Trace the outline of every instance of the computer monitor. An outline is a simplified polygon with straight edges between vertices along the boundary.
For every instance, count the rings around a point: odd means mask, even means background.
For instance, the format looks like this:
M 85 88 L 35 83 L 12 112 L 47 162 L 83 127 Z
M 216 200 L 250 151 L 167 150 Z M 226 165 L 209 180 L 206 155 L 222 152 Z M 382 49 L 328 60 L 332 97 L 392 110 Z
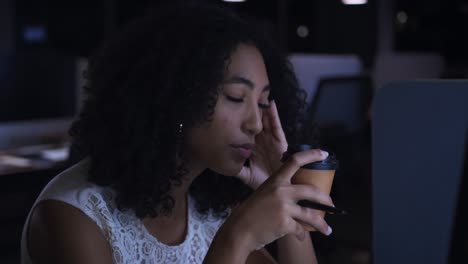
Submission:
M 18 50 L 10 54 L 0 54 L 0 149 L 6 149 L 23 145 L 43 143 L 47 138 L 62 134 L 65 135 L 71 121 L 77 113 L 80 94 L 79 90 L 81 70 L 79 61 L 76 57 L 62 54 L 49 49 Z
M 0 122 L 7 122 L 70 117 L 75 114 L 76 104 L 76 88 L 75 71 L 76 65 L 75 58 L 73 57 L 41 49 L 42 50 L 18 51 L 14 54 L 4 55 L 0 55 Z
M 436 264 L 447 263 L 451 250 L 453 226 L 459 204 L 459 187 L 461 182 L 468 128 L 468 81 L 444 80 L 429 80 L 425 81 L 403 81 L 389 84 L 380 89 L 375 96 L 372 133 L 373 218 L 373 257 L 376 264 L 397 263 L 401 264 L 412 263 Z

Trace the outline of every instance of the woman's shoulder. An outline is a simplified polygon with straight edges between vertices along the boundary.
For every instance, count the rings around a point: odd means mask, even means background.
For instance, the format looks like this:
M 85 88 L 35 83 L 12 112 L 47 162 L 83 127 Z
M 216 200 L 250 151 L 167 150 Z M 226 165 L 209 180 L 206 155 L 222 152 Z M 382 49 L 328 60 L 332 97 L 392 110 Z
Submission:
M 116 208 L 115 201 L 115 194 L 112 188 L 110 187 L 96 185 L 88 180 L 89 159 L 85 159 L 72 166 L 55 177 L 47 184 L 35 202 L 35 206 L 45 200 L 53 200 L 62 202 L 77 208 L 85 213 L 89 217 L 95 220 L 104 218 L 109 220 L 109 218 L 101 215 L 108 214 Z
M 37 260 L 44 260 L 50 258 L 65 260 L 69 255 L 88 263 L 104 263 L 110 260 L 108 253 L 109 249 L 102 231 L 104 226 L 109 224 L 101 219 L 113 220 L 109 218 L 103 217 L 104 208 L 108 208 L 110 204 L 105 201 L 104 194 L 107 189 L 91 183 L 87 180 L 89 164 L 89 160 L 83 160 L 53 178 L 42 191 L 33 206 L 26 222 L 22 238 L 22 257 L 25 261 L 32 257 Z M 40 242 L 40 241 L 61 241 L 69 246 L 67 255 L 55 251 L 56 245 Z M 93 257 L 94 253 L 101 253 L 102 258 Z M 100 203 L 100 207 L 91 206 L 96 203 Z M 87 248 L 94 248 L 89 252 Z
M 88 176 L 88 172 L 90 161 L 89 159 L 84 159 L 65 170 L 54 177 L 44 188 L 38 198 L 39 199 L 46 198 L 50 196 L 56 195 L 74 190 L 85 187 L 89 184 L 87 180 Z
M 32 263 L 31 258 L 38 263 L 108 263 L 112 261 L 111 251 L 103 233 L 95 223 L 81 211 L 74 207 L 60 201 L 48 200 L 37 205 L 30 219 L 28 231 L 22 239 L 22 255 L 23 263 Z M 63 249 L 57 252 L 57 248 Z
M 81 161 L 62 172 L 53 178 L 44 188 L 37 199 L 36 203 L 37 203 L 43 200 L 64 200 L 65 203 L 68 200 L 76 200 L 78 193 L 85 191 L 92 191 L 99 192 L 99 187 L 92 183 L 88 181 L 88 176 L 89 162 L 88 158 Z

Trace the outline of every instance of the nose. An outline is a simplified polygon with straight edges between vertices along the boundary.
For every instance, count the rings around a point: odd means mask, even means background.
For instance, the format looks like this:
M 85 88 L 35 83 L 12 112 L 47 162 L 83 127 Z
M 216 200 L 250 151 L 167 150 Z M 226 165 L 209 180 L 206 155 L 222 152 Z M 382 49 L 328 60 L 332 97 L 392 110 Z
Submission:
M 262 119 L 262 111 L 257 105 L 255 106 L 250 108 L 246 115 L 242 125 L 242 130 L 247 134 L 255 136 L 261 132 L 263 128 Z

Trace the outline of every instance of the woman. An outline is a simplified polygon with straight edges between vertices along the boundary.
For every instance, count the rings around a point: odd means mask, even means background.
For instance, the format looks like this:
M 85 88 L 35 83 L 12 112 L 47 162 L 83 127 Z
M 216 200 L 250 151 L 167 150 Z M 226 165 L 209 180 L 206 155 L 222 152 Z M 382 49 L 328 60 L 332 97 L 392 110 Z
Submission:
M 330 197 L 313 187 L 290 184 L 290 178 L 302 164 L 324 159 L 328 153 L 318 150 L 297 153 L 282 165 L 281 157 L 287 146 L 287 140 L 296 140 L 300 113 L 304 103 L 304 93 L 298 89 L 296 79 L 284 57 L 280 56 L 263 32 L 227 11 L 214 7 L 186 5 L 168 7 L 134 22 L 90 60 L 85 104 L 78 120 L 72 125 L 71 134 L 83 160 L 55 178 L 43 191 L 33 207 L 24 229 L 22 243 L 22 263 L 270 263 L 275 261 L 262 246 L 278 239 L 278 262 L 283 263 L 316 263 L 312 243 L 300 223 L 307 223 L 328 236 L 332 230 L 316 211 L 298 206 L 296 201 L 306 199 L 332 205 Z M 282 123 L 276 110 L 281 109 Z

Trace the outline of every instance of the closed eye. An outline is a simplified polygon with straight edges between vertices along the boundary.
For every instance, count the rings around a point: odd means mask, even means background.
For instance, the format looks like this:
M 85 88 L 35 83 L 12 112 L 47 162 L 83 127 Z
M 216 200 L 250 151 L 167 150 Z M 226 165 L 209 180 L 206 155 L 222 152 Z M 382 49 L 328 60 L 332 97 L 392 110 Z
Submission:
M 227 95 L 226 94 L 226 98 L 231 101 L 235 102 L 239 102 L 239 103 L 244 101 L 244 99 L 242 98 L 238 98 Z
M 240 103 L 244 101 L 244 99 L 242 98 L 238 98 L 227 95 L 225 95 L 228 100 L 236 103 Z M 267 109 L 271 106 L 269 104 L 265 104 L 259 103 L 258 106 L 262 109 Z

